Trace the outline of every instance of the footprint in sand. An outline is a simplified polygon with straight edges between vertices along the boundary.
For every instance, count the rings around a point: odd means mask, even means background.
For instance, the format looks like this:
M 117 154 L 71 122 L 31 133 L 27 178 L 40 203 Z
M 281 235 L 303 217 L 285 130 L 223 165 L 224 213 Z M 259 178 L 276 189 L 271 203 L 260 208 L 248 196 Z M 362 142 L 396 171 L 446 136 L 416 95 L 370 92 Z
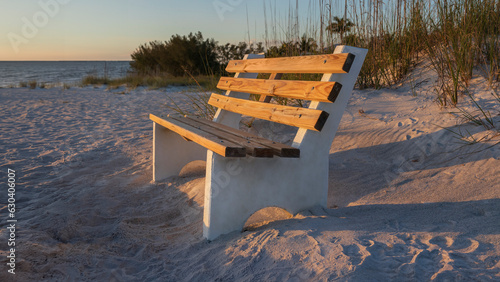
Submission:
M 343 251 L 342 252 L 347 256 L 348 256 L 350 261 L 352 265 L 359 265 L 363 263 L 366 257 L 370 255 L 370 253 L 365 249 L 367 248 L 363 246 L 358 244 L 352 244 L 354 245 L 341 246 L 343 247 Z
M 466 239 L 465 239 L 463 244 L 455 244 L 454 246 L 460 249 L 457 249 L 453 250 L 453 253 L 458 253 L 467 254 L 475 252 L 479 247 L 480 246 L 479 242 L 473 239 L 468 238 Z M 466 245 L 463 247 L 461 246 Z
M 413 124 L 418 123 L 418 119 L 416 118 L 410 118 L 406 120 L 409 124 Z
M 397 129 L 403 130 L 403 128 L 407 128 L 417 124 L 419 121 L 418 119 L 414 118 L 409 118 L 402 121 L 398 122 L 395 127 Z M 409 140 L 418 136 L 425 132 L 424 131 L 418 130 L 415 128 L 413 128 L 409 134 L 405 134 L 406 132 L 406 130 L 405 130 L 401 133 L 405 135 L 404 136 L 403 138 L 406 140 Z
M 407 249 L 407 256 L 398 256 L 407 260 L 399 260 L 402 264 L 396 267 L 397 272 L 408 276 L 408 279 L 413 279 L 418 281 L 439 280 L 452 281 L 456 279 L 456 269 L 469 268 L 476 268 L 483 263 L 486 268 L 490 265 L 494 265 L 496 261 L 488 263 L 481 261 L 477 259 L 478 255 L 477 251 L 480 247 L 480 243 L 474 239 L 461 237 L 455 238 L 448 236 L 432 236 L 429 234 L 421 236 L 406 235 L 396 236 L 405 242 Z
M 445 236 L 437 236 L 428 241 L 430 248 L 434 245 L 442 249 L 445 249 L 452 253 L 461 253 L 465 254 L 475 252 L 479 247 L 479 242 L 473 239 L 469 238 L 457 239 L 456 241 L 452 238 Z
M 411 262 L 414 268 L 414 272 L 416 280 L 424 279 L 439 280 L 443 279 L 447 280 L 456 278 L 452 273 L 455 268 L 476 268 L 478 261 L 472 256 L 468 255 L 475 252 L 480 246 L 479 242 L 470 238 L 460 238 L 456 239 L 446 236 L 425 236 L 415 242 L 417 248 L 414 250 L 415 254 Z
M 396 127 L 401 127 L 409 125 L 412 125 L 418 123 L 418 119 L 414 118 L 409 118 L 401 122 L 398 122 Z
M 431 246 L 431 244 L 436 245 L 442 248 L 448 248 L 452 246 L 454 242 L 453 238 L 447 237 L 438 236 L 433 238 L 426 242 L 430 245 L 428 246 Z

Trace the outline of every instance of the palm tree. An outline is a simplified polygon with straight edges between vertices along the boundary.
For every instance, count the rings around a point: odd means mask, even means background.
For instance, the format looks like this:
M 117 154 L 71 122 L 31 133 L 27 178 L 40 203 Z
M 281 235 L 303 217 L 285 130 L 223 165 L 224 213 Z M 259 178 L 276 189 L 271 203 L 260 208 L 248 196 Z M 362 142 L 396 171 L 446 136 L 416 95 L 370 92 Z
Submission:
M 343 18 L 342 19 L 336 16 L 334 18 L 334 22 L 333 22 L 329 25 L 326 28 L 326 30 L 332 37 L 333 33 L 338 33 L 340 36 L 340 41 L 343 42 L 344 35 L 347 31 L 348 33 L 354 25 L 349 19 Z
M 305 33 L 297 43 L 297 47 L 298 49 L 302 55 L 315 52 L 317 48 L 317 44 L 315 40 L 312 38 L 308 38 Z

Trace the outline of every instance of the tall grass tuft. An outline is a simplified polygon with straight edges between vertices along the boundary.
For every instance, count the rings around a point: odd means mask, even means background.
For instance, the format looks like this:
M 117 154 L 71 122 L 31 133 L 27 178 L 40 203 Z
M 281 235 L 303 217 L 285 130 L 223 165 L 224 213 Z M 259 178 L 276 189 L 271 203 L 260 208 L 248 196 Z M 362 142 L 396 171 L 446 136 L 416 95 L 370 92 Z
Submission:
M 358 1 L 322 0 L 309 5 L 309 10 L 319 10 L 319 14 L 310 15 L 304 22 L 296 18 L 297 12 L 290 7 L 290 16 L 280 23 L 271 4 L 264 3 L 264 15 L 271 15 L 271 19 L 266 19 L 265 23 L 271 23 L 273 27 L 266 26 L 266 38 L 267 56 L 284 56 L 321 53 L 331 53 L 337 43 L 365 48 L 369 50 L 358 80 L 358 85 L 363 88 L 370 87 L 376 88 L 390 87 L 401 82 L 420 59 L 424 56 L 431 60 L 432 66 L 439 74 L 439 83 L 437 100 L 444 106 L 455 106 L 461 97 L 466 96 L 466 90 L 475 70 L 481 68 L 491 84 L 498 82 L 500 78 L 500 1 L 486 0 L 362 0 Z M 285 26 L 281 34 L 277 31 L 276 26 Z M 272 30 L 273 38 L 269 39 L 267 30 Z M 299 30 L 299 26 L 306 26 L 304 34 Z M 266 12 L 269 6 L 271 13 Z M 298 46 L 309 46 L 304 48 Z
M 170 97 L 169 98 L 173 105 L 174 106 L 166 106 L 181 115 L 186 116 L 184 115 L 200 117 L 210 120 L 212 120 L 216 114 L 217 108 L 207 103 L 210 97 L 210 94 L 206 92 L 202 92 L 198 95 L 194 96 L 188 93 L 185 94 L 190 101 L 188 109 L 185 109 L 176 103 L 175 100 Z
M 425 51 L 439 76 L 439 84 L 438 99 L 443 106 L 451 105 L 456 106 L 460 97 L 468 94 L 467 90 L 475 68 L 480 66 L 485 70 L 486 76 L 491 84 L 499 80 L 498 73 L 500 62 L 499 58 L 500 48 L 500 3 L 487 0 L 461 0 L 447 1 L 435 0 L 435 11 L 428 16 L 427 35 L 424 39 L 426 44 Z
M 31 80 L 33 81 L 29 81 L 28 84 L 28 85 L 30 89 L 34 89 L 36 88 L 38 83 L 37 82 L 36 80 Z
M 150 89 L 164 88 L 170 86 L 201 86 L 206 89 L 214 89 L 217 83 L 216 81 L 218 77 L 211 75 L 202 75 L 196 76 L 196 80 L 189 76 L 174 77 L 168 74 L 148 75 L 131 74 L 120 78 L 113 78 L 93 76 L 92 75 L 84 77 L 81 82 L 81 86 L 94 85 L 106 85 L 109 87 L 118 87 L 123 85 L 130 88 L 134 89 L 141 86 L 147 87 Z
M 102 76 L 88 75 L 83 78 L 81 83 L 83 86 L 90 85 L 108 84 L 111 80 L 106 76 Z
M 192 115 L 203 118 L 207 119 L 212 120 L 216 114 L 217 108 L 209 104 L 208 102 L 211 95 L 207 91 L 207 86 L 203 86 L 193 75 L 186 71 L 186 72 L 199 87 L 200 93 L 198 96 L 193 96 L 189 94 L 185 94 L 186 96 L 191 102 L 189 105 L 190 110 L 188 112 L 181 107 L 170 97 L 169 97 L 174 106 L 168 106 L 169 108 L 182 115 Z M 214 80 L 215 75 L 210 76 L 211 80 L 211 86 L 208 88 L 212 88 L 216 89 L 217 81 Z

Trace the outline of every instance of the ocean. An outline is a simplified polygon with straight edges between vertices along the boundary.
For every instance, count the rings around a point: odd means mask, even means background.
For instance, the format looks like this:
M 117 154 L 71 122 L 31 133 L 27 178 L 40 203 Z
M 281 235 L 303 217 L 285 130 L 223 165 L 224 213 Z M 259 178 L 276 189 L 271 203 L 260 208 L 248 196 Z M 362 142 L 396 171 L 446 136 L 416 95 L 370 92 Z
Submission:
M 39 83 L 45 83 L 51 85 L 61 85 L 64 83 L 77 83 L 81 81 L 84 76 L 91 75 L 102 76 L 106 75 L 111 78 L 115 78 L 125 76 L 130 69 L 129 61 L 0 61 L 0 87 L 18 87 L 21 82 L 37 81 Z

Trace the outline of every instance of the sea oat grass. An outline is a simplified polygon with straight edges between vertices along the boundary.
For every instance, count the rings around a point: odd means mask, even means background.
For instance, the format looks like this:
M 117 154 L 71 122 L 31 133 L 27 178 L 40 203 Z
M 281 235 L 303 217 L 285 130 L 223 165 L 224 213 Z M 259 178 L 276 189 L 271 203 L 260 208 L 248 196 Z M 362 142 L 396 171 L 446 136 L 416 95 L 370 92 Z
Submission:
M 200 86 L 206 89 L 215 89 L 219 77 L 206 75 L 193 77 L 188 76 L 174 77 L 167 74 L 163 75 L 140 75 L 132 74 L 124 77 L 111 79 L 103 77 L 88 76 L 83 79 L 81 83 L 82 86 L 91 85 L 108 85 L 108 87 L 118 87 L 124 85 L 129 88 L 134 89 L 140 86 L 148 87 L 150 89 L 157 89 L 172 86 Z
M 111 81 L 106 77 L 104 77 L 92 75 L 85 76 L 82 80 L 81 84 L 85 86 L 88 85 L 98 85 L 107 84 Z
M 36 80 L 31 80 L 33 81 L 29 81 L 28 84 L 28 85 L 30 89 L 34 89 L 36 88 L 38 83 L 37 82 Z
M 187 110 L 175 102 L 175 100 L 170 97 L 168 97 L 173 105 L 174 106 L 166 106 L 181 115 L 193 116 L 200 117 L 211 120 L 213 119 L 216 113 L 217 109 L 208 103 L 210 96 L 210 94 L 206 92 L 201 92 L 200 94 L 188 93 L 183 93 L 190 101 Z
M 437 0 L 433 3 L 436 9 L 434 15 L 428 19 L 429 25 L 428 36 L 424 37 L 426 45 L 425 52 L 428 54 L 434 69 L 438 72 L 440 86 L 438 95 L 438 99 L 444 107 L 448 105 L 456 106 L 460 98 L 467 95 L 470 80 L 473 76 L 474 68 L 481 67 L 486 70 L 486 76 L 491 84 L 499 78 L 495 75 L 499 68 L 500 38 L 500 4 L 495 1 L 481 0 L 465 0 L 443 1 Z

